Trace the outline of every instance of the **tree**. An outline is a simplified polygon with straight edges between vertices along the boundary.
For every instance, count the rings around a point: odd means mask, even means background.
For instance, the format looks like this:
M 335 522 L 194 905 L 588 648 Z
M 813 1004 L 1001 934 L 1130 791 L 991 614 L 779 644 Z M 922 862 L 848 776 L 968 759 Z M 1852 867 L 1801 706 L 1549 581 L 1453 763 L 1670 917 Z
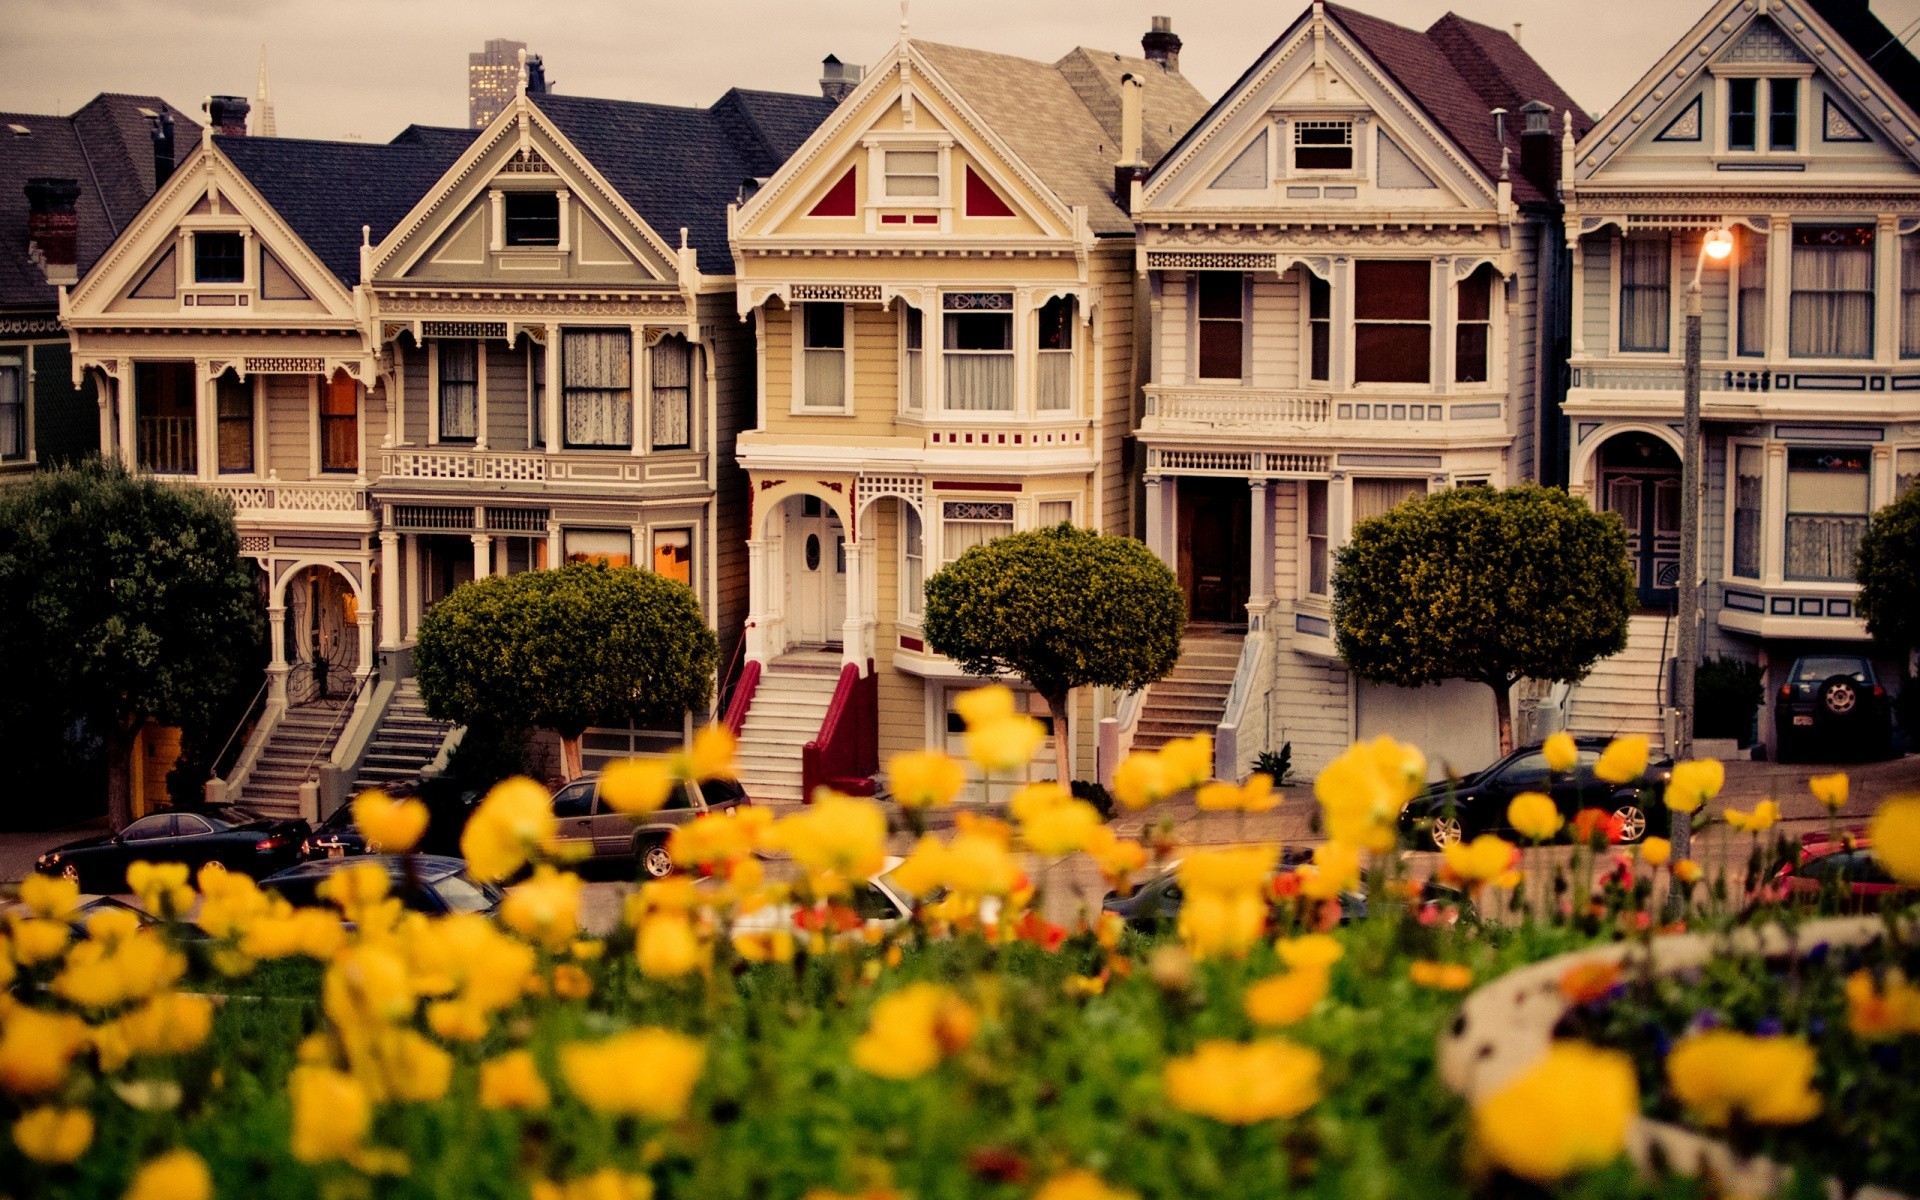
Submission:
M 1144 545 L 1126 537 L 1104 536 L 1066 524 L 1012 535 L 971 548 L 926 582 L 924 629 L 930 646 L 976 677 L 1018 675 L 1046 700 L 1053 722 L 1059 780 L 1069 781 L 1070 693 L 1088 684 L 1134 691 L 1167 675 L 1178 661 L 1185 616 L 1184 599 L 1170 570 Z
M 1857 551 L 1856 577 L 1861 586 L 1859 609 L 1874 639 L 1904 653 L 1920 648 L 1920 605 L 1914 598 L 1920 595 L 1920 487 L 1915 487 L 1874 515 Z
M 596 563 L 575 563 L 556 569 L 481 579 L 460 587 L 432 608 L 420 625 L 414 664 L 429 713 L 438 719 L 512 729 L 548 728 L 563 740 L 563 770 L 570 778 L 581 770 L 579 740 L 588 726 L 609 723 L 659 724 L 680 721 L 687 711 L 705 711 L 711 700 L 718 661 L 718 644 L 690 587 L 657 574 Z
M 9 753 L 37 754 L 39 748 L 17 744 L 54 724 L 102 739 L 107 757 L 108 812 L 115 829 L 132 820 L 130 756 L 136 734 L 149 719 L 182 727 L 189 742 L 204 738 L 215 715 L 257 666 L 264 635 L 253 564 L 241 557 L 230 501 L 205 491 L 130 474 L 122 467 L 94 462 L 45 472 L 0 490 L 0 678 L 6 679 L 0 729 Z
M 1497 491 L 1480 486 L 1456 489 L 1400 505 L 1381 516 L 1359 523 L 1336 561 L 1334 611 L 1338 651 L 1362 678 L 1409 687 L 1455 678 L 1478 680 L 1494 690 L 1502 753 L 1513 749 L 1510 689 L 1521 677 L 1572 683 L 1584 678 L 1598 659 L 1623 650 L 1636 598 L 1622 521 L 1554 489 L 1526 486 Z

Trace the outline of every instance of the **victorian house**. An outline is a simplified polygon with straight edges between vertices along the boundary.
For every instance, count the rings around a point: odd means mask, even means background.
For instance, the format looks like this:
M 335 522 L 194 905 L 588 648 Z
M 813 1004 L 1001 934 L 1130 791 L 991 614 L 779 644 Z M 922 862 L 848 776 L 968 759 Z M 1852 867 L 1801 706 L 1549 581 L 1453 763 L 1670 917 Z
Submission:
M 1636 725 L 1664 734 L 1664 674 L 1678 571 L 1684 324 L 1688 286 L 1698 280 L 1702 318 L 1704 649 L 1761 665 L 1769 701 L 1759 729 L 1772 738 L 1771 701 L 1798 655 L 1869 652 L 1866 630 L 1855 610 L 1854 553 L 1871 513 L 1920 479 L 1920 63 L 1861 0 L 1721 0 L 1580 140 L 1566 176 L 1566 236 L 1573 258 L 1572 384 L 1567 397 L 1567 486 L 1626 521 L 1643 606 L 1621 665 L 1574 689 L 1571 718 L 1578 729 Z M 1723 261 L 1701 253 L 1708 233 L 1726 229 L 1733 249 Z
M 863 788 L 887 753 L 956 741 L 955 697 L 979 683 L 928 646 L 921 625 L 925 578 L 968 548 L 1000 535 L 1064 522 L 1124 535 L 1137 523 L 1126 449 L 1139 390 L 1132 183 L 1204 110 L 1204 101 L 1178 71 L 1178 41 L 1159 19 L 1141 58 L 1079 48 L 1053 64 L 903 38 L 810 138 L 730 217 L 738 307 L 757 337 L 758 407 L 737 451 L 750 488 L 745 668 L 727 717 L 742 734 L 743 777 L 753 796 L 796 800 L 821 782 Z M 1083 694 L 1073 713 L 1075 774 L 1092 776 L 1095 725 L 1118 698 Z M 1034 776 L 1053 774 L 1050 746 L 1031 764 Z M 1044 718 L 1045 701 L 1022 691 L 1021 704 Z
M 1473 770 L 1498 755 L 1493 699 L 1484 686 L 1458 681 L 1418 691 L 1366 684 L 1346 672 L 1332 640 L 1332 559 L 1357 522 L 1436 489 L 1530 482 L 1553 476 L 1559 375 L 1555 353 L 1565 288 L 1557 190 L 1563 148 L 1588 127 L 1573 101 L 1508 34 L 1449 14 L 1422 32 L 1330 4 L 1313 3 L 1152 170 L 1134 210 L 1147 293 L 1150 362 L 1138 439 L 1143 455 L 1144 537 L 1177 573 L 1194 624 L 1180 671 L 1123 707 L 1118 730 L 1123 744 L 1202 727 L 1216 731 L 1217 773 L 1240 778 L 1260 752 L 1291 744 L 1294 764 L 1310 774 L 1355 739 L 1387 731 L 1425 746 L 1434 762 Z

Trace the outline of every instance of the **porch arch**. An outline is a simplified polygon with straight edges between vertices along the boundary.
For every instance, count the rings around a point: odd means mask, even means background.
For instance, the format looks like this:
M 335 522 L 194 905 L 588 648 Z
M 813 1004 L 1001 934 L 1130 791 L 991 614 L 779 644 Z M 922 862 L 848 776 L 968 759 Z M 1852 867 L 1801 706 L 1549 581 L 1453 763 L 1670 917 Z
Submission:
M 1683 456 L 1683 443 L 1679 434 L 1670 426 L 1654 420 L 1610 422 L 1574 447 L 1568 476 L 1570 493 L 1593 500 L 1594 475 L 1602 447 L 1619 436 L 1631 433 L 1639 433 L 1651 436 L 1667 445 L 1678 458 Z

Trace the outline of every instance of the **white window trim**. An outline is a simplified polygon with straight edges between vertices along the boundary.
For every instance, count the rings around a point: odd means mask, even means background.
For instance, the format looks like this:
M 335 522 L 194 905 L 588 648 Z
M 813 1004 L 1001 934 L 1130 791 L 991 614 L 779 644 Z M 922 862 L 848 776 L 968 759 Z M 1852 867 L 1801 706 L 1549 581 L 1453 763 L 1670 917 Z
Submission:
M 931 364 L 935 357 L 930 351 L 929 341 L 931 336 L 927 311 L 902 297 L 896 313 L 896 342 L 898 349 L 898 383 L 899 393 L 897 411 L 902 415 L 917 419 L 925 419 L 928 409 L 927 398 L 933 391 Z M 921 327 L 920 402 L 918 408 L 909 406 L 911 378 L 907 340 L 907 315 L 909 311 L 919 313 Z
M 929 496 L 929 506 L 938 513 L 936 542 L 938 565 L 927 572 L 929 576 L 954 561 L 947 554 L 946 541 L 949 523 L 945 513 L 947 503 L 1004 503 L 1013 508 L 1008 533 L 1018 532 L 1022 529 L 1021 498 L 1019 493 L 995 492 L 978 494 L 966 493 L 946 493 Z M 923 515 L 923 552 L 927 544 L 925 519 Z M 984 522 L 963 521 L 959 524 L 988 524 Z
M 1723 491 L 1723 551 L 1721 567 L 1723 578 L 1730 581 L 1740 581 L 1751 586 L 1760 587 L 1768 577 L 1767 496 L 1767 444 L 1763 439 L 1743 438 L 1729 438 L 1725 441 Z M 1734 568 L 1734 553 L 1738 450 L 1741 446 L 1756 449 L 1761 453 L 1761 501 L 1757 574 L 1750 576 L 1737 574 Z
M 232 213 L 213 215 L 203 214 L 184 218 L 176 231 L 178 243 L 176 296 L 184 308 L 185 297 L 202 293 L 230 294 L 243 291 L 257 301 L 260 282 L 258 260 L 260 244 L 251 226 L 240 222 Z M 242 237 L 242 279 L 237 282 L 200 282 L 197 278 L 194 236 L 201 233 L 236 233 Z
M 571 252 L 572 214 L 571 191 L 563 186 L 550 188 L 493 186 L 488 189 L 489 219 L 489 253 L 503 257 L 564 255 Z M 539 192 L 552 190 L 557 200 L 558 214 L 557 243 L 553 245 L 509 245 L 505 240 L 504 197 L 510 192 Z M 521 177 L 531 182 L 543 179 L 539 174 Z
M 1799 63 L 1710 63 L 1708 70 L 1713 77 L 1714 117 L 1712 161 L 1737 163 L 1761 160 L 1784 165 L 1809 160 L 1810 111 L 1815 70 L 1811 64 Z M 1755 149 L 1732 149 L 1729 144 L 1728 123 L 1730 112 L 1728 83 L 1733 79 L 1771 80 L 1776 78 L 1795 78 L 1801 80 L 1797 110 L 1797 146 L 1793 151 L 1774 151 L 1767 147 L 1770 98 L 1765 88 L 1757 89 Z
M 1298 603 L 1319 612 L 1329 609 L 1333 600 L 1332 583 L 1334 556 L 1339 544 L 1336 539 L 1334 494 L 1339 481 L 1331 478 L 1305 478 L 1299 480 L 1295 492 L 1297 511 L 1297 545 L 1296 582 Z M 1327 588 L 1325 592 L 1311 591 L 1312 557 L 1310 524 L 1310 489 L 1313 484 L 1324 484 L 1327 495 L 1327 526 L 1325 534 L 1327 561 Z
M 1067 520 L 1077 528 L 1084 527 L 1081 520 L 1081 494 L 1077 492 L 1062 491 L 1036 493 L 1032 496 L 1031 521 L 1030 528 L 1037 530 L 1041 529 L 1052 528 L 1052 524 L 1043 524 L 1039 514 L 1042 505 L 1050 503 L 1066 503 L 1069 508 Z
M 1033 350 L 1022 353 L 1022 330 L 1027 329 L 1029 346 L 1037 345 L 1037 308 L 1026 288 L 985 284 L 977 287 L 943 289 L 936 292 L 930 330 L 923 325 L 923 357 L 930 372 L 923 417 L 944 422 L 999 424 L 1033 419 L 1035 404 L 1031 365 Z M 945 297 L 958 292 L 990 292 L 1010 295 L 1010 348 L 1014 365 L 1013 408 L 1006 410 L 956 410 L 947 408 L 945 360 Z M 985 356 L 983 352 L 954 351 Z
M 1448 276 L 1451 270 L 1438 260 L 1412 255 L 1352 256 L 1346 276 L 1353 300 L 1344 307 L 1349 332 L 1345 346 L 1347 391 L 1367 395 L 1443 395 L 1452 389 L 1451 321 L 1455 288 Z M 1361 324 L 1412 324 L 1416 322 L 1372 321 L 1362 322 L 1357 316 L 1358 268 L 1362 261 L 1424 262 L 1429 270 L 1428 363 L 1429 381 L 1417 383 L 1362 382 L 1357 379 L 1357 333 Z M 1342 310 L 1335 306 L 1329 311 L 1338 315 Z
M 702 409 L 703 355 L 704 343 L 694 341 L 682 328 L 671 328 L 644 347 L 646 372 L 644 389 L 636 388 L 637 403 L 646 411 L 645 440 L 636 440 L 634 452 L 639 453 L 642 446 L 647 453 L 679 454 L 700 452 L 702 431 L 700 416 Z M 688 352 L 687 446 L 656 448 L 651 420 L 654 388 L 652 365 L 653 352 L 665 340 L 678 336 L 683 340 Z
M 867 152 L 867 186 L 863 208 L 866 232 L 870 234 L 946 234 L 950 232 L 956 207 L 954 139 L 950 135 L 911 130 L 870 131 L 860 143 Z M 885 152 L 889 150 L 936 152 L 939 174 L 939 190 L 935 196 L 889 197 L 886 193 Z M 910 217 L 906 224 L 882 225 L 879 217 L 882 211 L 936 211 L 938 223 L 913 225 Z
M 854 416 L 856 306 L 850 301 L 797 301 L 789 308 L 791 329 L 790 398 L 790 416 Z M 839 407 L 806 404 L 805 335 L 805 315 L 802 306 L 813 303 L 839 304 L 843 311 L 843 397 Z
M 1680 281 L 1683 262 L 1681 239 L 1674 235 L 1682 230 L 1646 231 L 1667 232 L 1669 242 L 1669 271 L 1668 300 L 1669 316 L 1668 349 L 1664 351 L 1626 350 L 1621 344 L 1623 326 L 1621 320 L 1622 262 L 1627 233 L 1623 231 L 1609 241 L 1611 255 L 1609 316 L 1610 344 L 1613 356 L 1631 360 L 1662 361 L 1680 357 L 1684 351 L 1684 288 Z
M 1345 180 L 1362 178 L 1365 173 L 1365 164 L 1361 146 L 1367 113 L 1361 110 L 1346 112 L 1317 112 L 1291 115 L 1275 126 L 1282 131 L 1279 165 L 1284 174 L 1277 173 L 1272 177 L 1277 180 Z M 1350 136 L 1351 164 L 1347 169 L 1316 169 L 1295 167 L 1294 151 L 1297 147 L 1297 131 L 1303 123 L 1323 123 L 1327 122 L 1344 123 L 1349 127 Z
M 909 603 L 910 590 L 904 585 L 908 575 L 907 529 L 909 514 L 918 518 L 920 525 L 920 559 L 922 584 L 931 575 L 927 569 L 928 549 L 931 538 L 928 518 L 910 501 L 902 497 L 896 497 L 900 515 L 897 543 L 896 568 L 896 582 L 898 622 L 918 630 L 924 623 L 924 596 L 921 601 L 921 611 L 915 613 Z
M 1083 410 L 1083 361 L 1081 349 L 1086 333 L 1090 332 L 1090 323 L 1083 320 L 1084 302 L 1082 296 L 1067 293 L 1037 295 L 1027 306 L 1027 338 L 1033 363 L 1027 388 L 1031 395 L 1026 401 L 1036 420 L 1068 420 L 1077 418 Z M 1042 351 L 1038 344 L 1038 323 L 1045 305 L 1057 299 L 1066 301 L 1070 307 L 1068 322 L 1070 345 L 1064 353 L 1069 362 L 1069 403 L 1065 408 L 1044 410 L 1039 407 L 1039 364 L 1049 355 L 1059 355 L 1061 351 Z M 1020 352 L 1016 343 L 1016 372 Z
M 1208 272 L 1195 270 L 1187 273 L 1189 284 L 1186 308 L 1187 340 L 1187 378 L 1197 387 L 1255 386 L 1252 363 L 1254 312 L 1253 271 L 1241 271 L 1241 375 L 1236 379 L 1220 377 L 1202 377 L 1200 373 L 1200 277 Z
M 459 440 L 449 441 L 447 445 L 481 451 L 487 450 L 487 362 L 486 343 L 485 339 L 451 339 L 431 338 L 428 342 L 428 445 L 440 445 L 441 405 L 439 367 L 439 347 L 443 340 L 472 341 L 475 347 L 476 363 L 476 437 L 471 443 Z

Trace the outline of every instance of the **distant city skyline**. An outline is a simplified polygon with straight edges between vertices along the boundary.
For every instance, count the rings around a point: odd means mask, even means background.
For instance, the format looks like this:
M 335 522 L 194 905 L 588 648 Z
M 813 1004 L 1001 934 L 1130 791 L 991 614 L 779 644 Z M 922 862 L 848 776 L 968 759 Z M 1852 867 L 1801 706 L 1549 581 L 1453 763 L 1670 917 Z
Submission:
M 207 94 L 253 95 L 262 48 L 272 63 L 275 126 L 283 136 L 385 140 L 409 124 L 468 125 L 468 58 L 491 38 L 525 42 L 567 94 L 706 106 L 731 87 L 817 93 L 821 60 L 831 53 L 852 65 L 876 62 L 899 36 L 898 0 L 815 0 L 803 6 L 762 0 L 722 0 L 690 8 L 624 0 L 561 0 L 542 6 L 484 0 L 450 6 L 395 0 L 11 0 L 7 40 L 0 44 L 0 111 L 67 113 L 102 91 L 155 94 L 195 114 Z M 1184 41 L 1181 69 L 1209 99 L 1217 98 L 1307 6 L 1236 0 L 1131 0 L 1095 6 L 1048 0 L 919 0 L 910 12 L 912 36 L 1053 61 L 1078 45 L 1134 54 L 1153 14 L 1166 14 Z M 1448 11 L 1510 31 L 1520 22 L 1522 43 L 1584 107 L 1608 108 L 1706 10 L 1705 0 L 1617 0 L 1600 6 L 1535 0 L 1358 0 L 1356 8 L 1420 29 Z M 1876 15 L 1909 43 L 1920 30 L 1920 0 L 1872 0 Z

